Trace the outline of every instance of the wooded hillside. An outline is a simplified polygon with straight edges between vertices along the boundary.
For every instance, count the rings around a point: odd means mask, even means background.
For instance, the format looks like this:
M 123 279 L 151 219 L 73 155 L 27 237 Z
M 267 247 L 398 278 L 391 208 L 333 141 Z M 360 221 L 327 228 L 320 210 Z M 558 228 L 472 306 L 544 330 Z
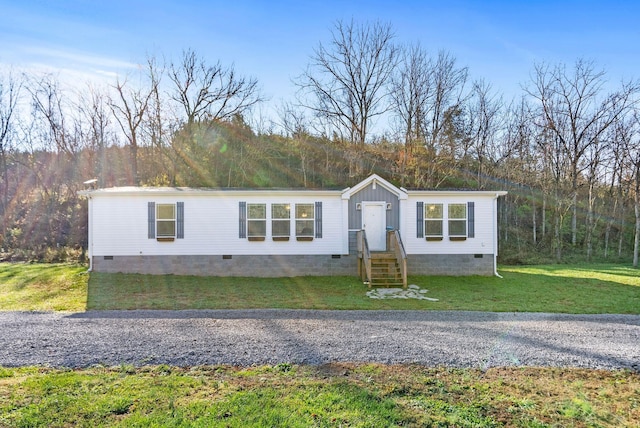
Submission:
M 139 73 L 103 86 L 84 84 L 69 89 L 58 75 L 29 75 L 5 69 L 0 76 L 0 246 L 5 258 L 58 259 L 71 249 L 78 255 L 86 245 L 86 202 L 77 196 L 86 181 L 95 178 L 99 187 L 139 185 L 149 186 L 346 188 L 374 172 L 405 188 L 438 189 L 450 188 L 507 190 L 510 194 L 499 202 L 501 262 L 511 263 L 575 259 L 605 259 L 637 263 L 640 228 L 640 114 L 638 108 L 640 86 L 637 81 L 613 83 L 595 63 L 580 58 L 573 64 L 534 64 L 521 93 L 507 101 L 488 80 L 477 79 L 448 52 L 431 52 L 418 45 L 401 44 L 395 39 L 393 27 L 379 23 L 336 22 L 330 43 L 315 47 L 308 66 L 292 83 L 298 87 L 297 99 L 280 102 L 273 117 L 261 118 L 256 107 L 268 104 L 256 79 L 240 75 L 232 66 L 209 62 L 188 49 L 174 62 L 148 58 Z

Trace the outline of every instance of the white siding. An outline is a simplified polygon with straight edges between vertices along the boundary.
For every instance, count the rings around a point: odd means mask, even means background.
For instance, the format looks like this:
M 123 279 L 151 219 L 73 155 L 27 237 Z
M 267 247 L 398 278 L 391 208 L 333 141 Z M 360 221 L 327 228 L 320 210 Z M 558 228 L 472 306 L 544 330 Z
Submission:
M 342 254 L 346 235 L 343 231 L 343 204 L 339 194 L 332 196 L 297 193 L 289 197 L 279 194 L 274 196 L 265 191 L 261 196 L 255 192 L 245 195 L 232 194 L 224 195 L 191 194 L 166 196 L 157 191 L 141 195 L 94 195 L 92 214 L 92 256 L 156 255 L 285 255 L 292 254 L 303 255 Z M 309 242 L 298 242 L 293 234 L 289 241 L 276 242 L 271 239 L 271 222 L 267 220 L 267 238 L 263 241 L 251 241 L 239 238 L 239 201 L 265 204 L 270 218 L 270 203 L 314 203 L 318 201 L 323 203 L 322 237 Z M 160 242 L 147 236 L 148 213 L 147 202 L 164 203 L 174 203 L 179 201 L 184 202 L 184 239 L 176 239 L 171 242 Z M 296 220 L 292 217 L 291 221 L 292 227 Z
M 220 255 L 320 255 L 347 254 L 349 248 L 348 237 L 348 198 L 351 193 L 336 191 L 235 190 L 218 191 L 214 190 L 143 188 L 117 188 L 99 190 L 85 193 L 91 198 L 90 221 L 90 252 L 91 256 Z M 409 196 L 401 198 L 399 227 L 407 254 L 495 254 L 497 246 L 495 200 L 506 192 L 412 191 L 401 194 Z M 311 242 L 297 241 L 294 234 L 295 215 L 291 219 L 292 235 L 288 241 L 273 241 L 271 237 L 270 204 L 283 203 L 294 205 L 300 203 L 310 204 L 323 203 L 322 238 L 314 238 Z M 171 242 L 160 242 L 155 239 L 148 239 L 148 202 L 163 203 L 184 202 L 184 239 L 176 239 Z M 447 235 L 446 207 L 449 203 L 475 203 L 475 236 L 462 241 L 451 241 Z M 267 205 L 267 235 L 265 241 L 252 241 L 239 237 L 239 205 L 241 201 L 248 204 L 259 203 Z M 445 209 L 444 234 L 442 241 L 428 241 L 424 238 L 417 238 L 416 202 L 443 204 Z
M 405 222 L 403 228 L 402 238 L 408 254 L 494 254 L 495 225 L 493 207 L 495 201 L 494 197 L 475 194 L 471 192 L 466 193 L 460 192 L 459 194 L 438 196 L 434 194 L 416 195 L 410 195 L 407 201 L 403 206 Z M 446 217 L 448 204 L 475 202 L 475 237 L 460 241 L 453 241 L 449 239 L 448 234 Z M 444 234 L 442 241 L 428 241 L 424 238 L 417 238 L 417 211 L 416 202 L 433 203 L 443 203 L 445 218 L 443 222 Z

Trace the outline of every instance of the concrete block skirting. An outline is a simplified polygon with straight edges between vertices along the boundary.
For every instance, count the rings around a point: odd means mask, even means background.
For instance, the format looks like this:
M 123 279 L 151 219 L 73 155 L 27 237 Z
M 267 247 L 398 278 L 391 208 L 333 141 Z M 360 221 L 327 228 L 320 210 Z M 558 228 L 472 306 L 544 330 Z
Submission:
M 116 273 L 136 273 L 164 275 L 168 274 L 183 275 L 216 276 L 275 277 L 310 276 L 357 276 L 357 255 L 343 255 L 339 256 L 323 255 L 235 255 L 231 256 L 213 255 L 194 255 L 190 256 L 93 256 L 93 270 L 97 272 Z M 493 275 L 493 254 L 472 255 L 417 255 L 408 255 L 407 264 L 409 275 Z
M 310 276 L 324 276 L 357 275 L 357 256 L 307 255 L 239 255 L 228 256 L 216 255 L 191 255 L 189 256 L 117 256 L 109 257 L 97 256 L 93 257 L 93 270 L 97 272 L 116 273 L 136 273 L 166 275 L 164 274 L 211 276 L 277 277 Z
M 456 276 L 475 275 L 483 275 L 490 276 L 494 274 L 494 259 L 493 254 L 459 254 L 417 255 L 413 254 L 408 256 L 407 264 L 407 268 L 410 275 L 452 275 Z

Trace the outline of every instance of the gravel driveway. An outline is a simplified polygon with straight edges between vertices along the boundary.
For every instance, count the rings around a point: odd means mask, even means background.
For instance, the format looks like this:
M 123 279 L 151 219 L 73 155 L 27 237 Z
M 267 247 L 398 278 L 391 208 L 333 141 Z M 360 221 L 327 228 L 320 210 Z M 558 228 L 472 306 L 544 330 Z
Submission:
M 471 367 L 482 368 L 494 366 L 561 366 L 640 370 L 640 316 L 610 315 L 575 315 L 515 313 L 394 311 L 209 310 L 203 311 L 92 311 L 81 313 L 0 312 L 0 366 L 43 365 L 59 367 L 84 367 L 97 364 L 116 365 L 165 364 L 183 366 L 206 364 L 223 364 L 240 365 L 288 363 L 319 364 L 333 362 L 418 363 L 433 366 Z

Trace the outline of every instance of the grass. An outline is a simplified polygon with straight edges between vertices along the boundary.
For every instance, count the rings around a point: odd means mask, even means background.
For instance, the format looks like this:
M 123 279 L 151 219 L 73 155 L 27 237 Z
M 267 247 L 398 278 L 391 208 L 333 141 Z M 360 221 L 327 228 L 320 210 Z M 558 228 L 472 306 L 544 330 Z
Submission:
M 549 266 L 504 267 L 500 270 L 504 278 L 473 276 L 466 277 L 420 276 L 410 277 L 408 282 L 428 290 L 427 296 L 440 299 L 436 302 L 421 300 L 376 300 L 366 297 L 367 288 L 355 277 L 237 278 L 221 278 L 186 276 L 162 276 L 92 273 L 89 283 L 88 309 L 214 309 L 265 308 L 391 310 L 458 310 L 493 311 L 640 314 L 640 277 L 637 270 L 621 265 L 563 266 Z
M 132 367 L 98 367 L 75 371 L 44 368 L 0 368 L 0 426 L 60 427 L 73 426 L 213 426 L 235 427 L 258 426 L 309 427 L 352 426 L 364 427 L 395 426 L 520 427 L 587 426 L 617 427 L 636 426 L 640 419 L 640 374 L 576 369 L 498 368 L 486 370 L 431 368 L 409 365 L 399 366 L 336 364 L 315 367 L 281 364 L 274 366 L 236 368 L 221 366 L 179 368 L 166 366 Z
M 36 311 L 84 311 L 87 306 L 87 289 L 88 277 L 85 267 L 73 264 L 15 263 L 0 263 L 0 310 Z
M 472 276 L 465 277 L 425 276 L 410 277 L 408 282 L 428 290 L 426 295 L 440 300 L 436 302 L 421 300 L 376 300 L 366 297 L 367 288 L 355 277 L 246 278 L 93 273 L 87 275 L 83 266 L 60 264 L 13 264 L 1 263 L 0 268 L 0 310 L 59 311 L 109 310 L 116 309 L 218 309 L 259 308 L 393 310 L 454 310 L 577 313 L 605 313 L 640 314 L 640 272 L 628 266 L 611 264 L 579 265 L 505 266 L 499 269 L 504 278 Z

